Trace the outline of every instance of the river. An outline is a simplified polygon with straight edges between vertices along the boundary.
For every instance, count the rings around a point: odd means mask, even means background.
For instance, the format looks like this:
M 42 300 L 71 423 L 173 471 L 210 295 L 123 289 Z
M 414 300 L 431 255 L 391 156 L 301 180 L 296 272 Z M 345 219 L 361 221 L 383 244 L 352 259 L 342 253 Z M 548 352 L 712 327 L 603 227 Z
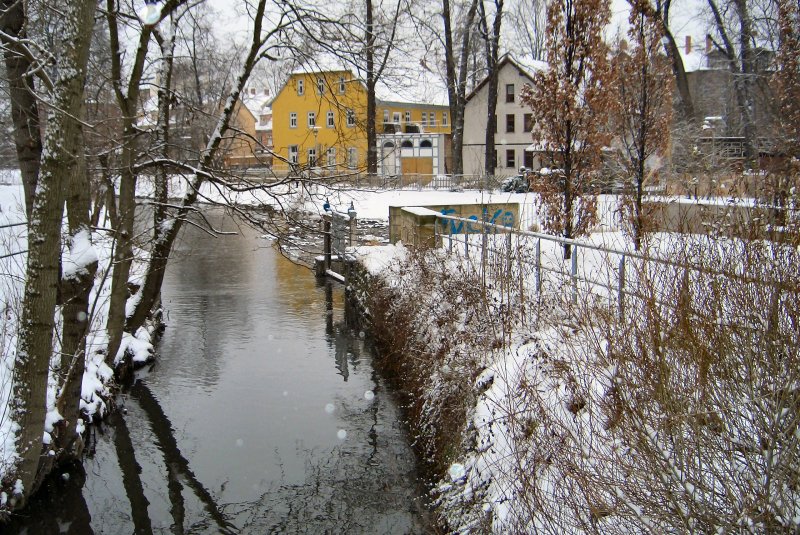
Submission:
M 245 533 L 426 533 L 429 527 L 412 451 L 391 393 L 372 367 L 370 350 L 359 333 L 352 333 L 343 326 L 343 288 L 335 283 L 316 281 L 311 272 L 288 261 L 255 232 L 217 214 L 215 224 L 239 235 L 214 238 L 187 225 L 164 280 L 163 297 L 167 327 L 157 347 L 157 363 L 138 372 L 135 382 L 119 395 L 120 411 L 106 424 L 94 427 L 84 464 L 53 476 L 42 493 L 4 533 L 173 533 L 178 534 Z

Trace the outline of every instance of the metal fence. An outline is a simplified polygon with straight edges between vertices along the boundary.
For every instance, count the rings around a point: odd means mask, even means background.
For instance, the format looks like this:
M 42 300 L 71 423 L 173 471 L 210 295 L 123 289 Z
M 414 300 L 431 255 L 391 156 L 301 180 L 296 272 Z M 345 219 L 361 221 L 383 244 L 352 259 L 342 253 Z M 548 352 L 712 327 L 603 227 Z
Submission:
M 749 265 L 713 267 L 713 262 L 692 264 L 683 258 L 676 259 L 638 252 L 621 247 L 612 247 L 536 232 L 520 230 L 477 220 L 439 214 L 436 224 L 435 240 L 437 247 L 443 248 L 467 262 L 485 288 L 522 299 L 532 292 L 539 298 L 544 291 L 557 291 L 573 305 L 588 297 L 606 299 L 608 304 L 616 308 L 620 318 L 625 317 L 626 307 L 634 300 L 648 300 L 659 306 L 675 308 L 676 287 L 710 288 L 732 283 L 757 287 L 774 287 L 800 298 L 800 284 L 769 278 L 770 266 L 759 272 L 748 272 Z M 781 248 L 789 255 L 784 260 L 790 263 L 798 261 L 798 249 L 789 245 L 776 243 L 767 245 L 766 249 Z M 735 250 L 726 257 L 733 258 L 739 249 L 750 246 L 741 241 L 730 240 L 727 245 Z M 461 232 L 453 234 L 454 222 Z M 644 277 L 649 282 L 641 284 Z M 688 237 L 695 240 L 704 238 Z
M 502 175 L 492 176 L 464 174 L 460 175 L 446 174 L 418 174 L 372 175 L 356 170 L 317 168 L 290 168 L 286 166 L 274 166 L 272 167 L 254 167 L 238 172 L 242 177 L 251 180 L 271 181 L 284 179 L 291 176 L 304 179 L 317 180 L 321 183 L 344 186 L 350 186 L 361 189 L 380 189 L 387 190 L 400 189 L 456 191 L 466 189 L 489 191 L 498 189 L 508 177 Z

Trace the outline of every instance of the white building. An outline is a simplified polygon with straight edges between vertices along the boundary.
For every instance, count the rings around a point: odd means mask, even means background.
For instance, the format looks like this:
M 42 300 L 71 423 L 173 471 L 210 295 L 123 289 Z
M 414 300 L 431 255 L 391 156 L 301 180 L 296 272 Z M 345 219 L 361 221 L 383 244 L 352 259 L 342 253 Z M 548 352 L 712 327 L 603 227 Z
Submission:
M 506 53 L 499 62 L 498 85 L 496 115 L 495 147 L 497 158 L 496 175 L 515 175 L 522 166 L 535 170 L 540 167 L 534 152 L 527 150 L 533 144 L 532 133 L 534 119 L 531 109 L 520 102 L 520 94 L 524 85 L 532 83 L 532 70 L 545 68 L 545 64 L 541 62 L 525 66 Z M 463 160 L 464 173 L 468 175 L 484 175 L 485 165 L 485 138 L 488 120 L 488 78 L 480 83 L 468 96 L 465 110 L 464 131 Z

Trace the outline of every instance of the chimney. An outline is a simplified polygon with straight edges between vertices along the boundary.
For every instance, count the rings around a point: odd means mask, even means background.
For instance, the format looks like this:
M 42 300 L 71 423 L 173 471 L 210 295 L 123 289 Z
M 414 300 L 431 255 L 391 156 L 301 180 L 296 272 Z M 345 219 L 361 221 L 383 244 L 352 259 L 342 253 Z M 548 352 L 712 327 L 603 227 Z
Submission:
M 255 95 L 256 91 L 256 89 L 254 88 L 250 88 L 250 93 L 251 95 Z
M 713 42 L 711 36 L 707 34 L 706 37 L 706 45 L 705 50 L 706 54 L 710 54 L 712 50 Z
M 692 40 L 690 35 L 685 36 L 685 54 L 690 54 L 692 50 Z

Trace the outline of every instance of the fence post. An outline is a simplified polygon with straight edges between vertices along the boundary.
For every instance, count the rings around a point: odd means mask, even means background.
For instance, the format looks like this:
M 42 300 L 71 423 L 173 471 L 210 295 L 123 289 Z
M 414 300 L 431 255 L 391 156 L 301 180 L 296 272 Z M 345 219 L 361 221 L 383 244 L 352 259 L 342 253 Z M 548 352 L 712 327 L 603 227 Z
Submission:
M 324 268 L 326 272 L 331 269 L 331 250 L 332 246 L 331 233 L 331 215 L 324 215 L 324 222 L 323 230 L 324 240 L 323 248 L 324 256 Z
M 578 266 L 577 264 L 578 248 L 577 244 L 572 246 L 571 265 L 571 275 L 573 282 L 572 299 L 573 305 L 577 304 L 578 296 L 578 283 L 577 272 Z
M 485 215 L 481 225 L 482 229 L 482 241 L 481 245 L 482 249 L 481 254 L 481 267 L 482 281 L 484 288 L 486 285 L 486 275 L 488 260 L 488 229 L 486 224 Z
M 538 294 L 541 294 L 542 284 L 541 256 L 541 238 L 538 238 L 536 244 L 535 251 L 535 255 L 536 263 L 535 261 L 536 273 L 536 289 Z
M 626 258 L 623 254 L 619 263 L 618 282 L 619 280 L 618 289 L 618 306 L 619 318 L 621 322 L 624 318 L 624 293 L 626 278 Z

